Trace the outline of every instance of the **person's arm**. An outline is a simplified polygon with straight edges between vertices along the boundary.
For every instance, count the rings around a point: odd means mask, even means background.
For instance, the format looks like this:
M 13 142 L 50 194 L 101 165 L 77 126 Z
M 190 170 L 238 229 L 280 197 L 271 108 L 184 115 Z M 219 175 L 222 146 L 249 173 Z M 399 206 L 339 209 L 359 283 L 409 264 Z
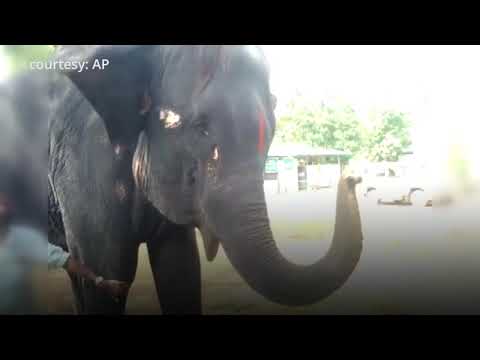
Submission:
M 54 268 L 58 269 L 61 268 L 65 269 L 68 273 L 75 274 L 88 280 L 95 284 L 97 287 L 106 291 L 115 299 L 127 293 L 129 288 L 129 285 L 123 282 L 112 280 L 106 280 L 102 277 L 98 276 L 86 266 L 78 261 L 77 261 L 61 248 L 53 245 L 49 243 L 49 268 Z
M 65 269 L 67 272 L 76 274 L 80 276 L 93 282 L 97 287 L 106 291 L 118 302 L 120 296 L 126 296 L 129 286 L 127 283 L 115 280 L 105 280 L 103 277 L 97 276 L 87 267 L 79 262 L 78 262 L 71 257 L 69 257 L 65 265 Z
M 48 269 L 51 270 L 55 270 L 64 268 L 67 263 L 68 259 L 70 258 L 70 254 L 59 247 L 52 244 L 48 243 Z
M 68 272 L 79 276 L 96 283 L 97 284 L 99 283 L 101 278 L 97 277 L 89 268 L 73 259 L 68 252 L 64 251 L 61 247 L 56 246 L 48 242 L 48 262 L 49 270 L 65 269 Z
M 72 273 L 91 281 L 97 285 L 99 285 L 103 280 L 103 278 L 99 277 L 92 271 L 86 266 L 72 258 L 73 257 L 69 257 L 63 267 L 67 272 Z
M 64 269 L 68 272 L 79 276 L 91 281 L 97 285 L 99 285 L 103 280 L 103 278 L 99 277 L 92 271 L 86 266 L 77 261 L 71 257 L 69 253 L 65 251 L 60 247 L 54 245 L 48 242 L 48 263 L 49 269 Z

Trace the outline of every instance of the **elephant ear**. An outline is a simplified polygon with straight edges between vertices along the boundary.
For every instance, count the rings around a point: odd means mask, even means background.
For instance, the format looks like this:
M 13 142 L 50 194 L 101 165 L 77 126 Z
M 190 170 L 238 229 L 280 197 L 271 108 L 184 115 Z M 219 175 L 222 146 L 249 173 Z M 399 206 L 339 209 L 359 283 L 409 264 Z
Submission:
M 103 119 L 109 136 L 112 143 L 126 143 L 135 141 L 144 125 L 144 118 L 145 112 L 143 107 L 145 92 L 148 88 L 151 70 L 149 58 L 150 46 L 141 45 L 62 45 L 58 47 L 54 60 L 58 63 L 57 68 L 71 80 Z

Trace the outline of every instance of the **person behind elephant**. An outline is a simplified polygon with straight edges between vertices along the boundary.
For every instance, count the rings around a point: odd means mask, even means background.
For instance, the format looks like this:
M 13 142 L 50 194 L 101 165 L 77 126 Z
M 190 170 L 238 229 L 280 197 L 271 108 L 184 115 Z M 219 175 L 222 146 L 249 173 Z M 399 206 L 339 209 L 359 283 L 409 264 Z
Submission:
M 48 143 L 44 140 L 47 136 L 49 106 L 47 101 L 49 92 L 49 75 L 39 72 L 25 72 L 13 77 L 0 87 L 0 132 L 1 136 L 0 147 L 0 235 L 0 314 L 24 314 L 45 312 L 38 305 L 34 283 L 37 274 L 44 274 L 47 268 L 63 267 L 68 273 L 95 279 L 101 292 L 117 298 L 127 286 L 121 282 L 102 280 L 82 265 L 70 259 L 70 255 L 59 249 L 50 248 L 48 244 L 45 217 L 44 175 L 48 160 L 47 151 Z M 45 288 L 45 281 L 41 279 L 39 285 Z
M 11 202 L 5 194 L 0 194 L 0 294 L 0 314 L 26 314 L 39 312 L 38 306 L 31 281 L 34 270 L 48 262 L 48 270 L 65 269 L 68 273 L 78 275 L 93 283 L 100 289 L 108 293 L 115 299 L 122 295 L 128 288 L 128 284 L 113 280 L 106 280 L 92 272 L 89 268 L 73 259 L 68 252 L 57 246 L 50 244 L 44 235 L 36 229 L 23 224 L 12 224 L 14 219 Z
M 0 193 L 0 304 L 0 314 L 30 314 L 40 312 L 33 287 L 32 276 L 36 268 L 44 262 L 46 254 L 45 248 L 46 240 L 45 236 L 39 231 L 24 224 L 11 224 L 14 218 L 12 214 L 12 207 L 10 202 L 5 194 Z

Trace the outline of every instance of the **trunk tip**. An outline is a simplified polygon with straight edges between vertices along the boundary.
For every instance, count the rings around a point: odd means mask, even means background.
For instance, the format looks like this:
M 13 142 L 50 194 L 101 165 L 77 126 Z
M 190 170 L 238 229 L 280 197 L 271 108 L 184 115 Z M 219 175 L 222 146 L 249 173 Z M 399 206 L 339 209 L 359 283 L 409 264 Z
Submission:
M 354 176 L 350 175 L 341 179 L 342 182 L 346 183 L 348 187 L 352 189 L 356 187 L 355 186 L 361 183 L 362 183 L 363 180 L 361 176 Z

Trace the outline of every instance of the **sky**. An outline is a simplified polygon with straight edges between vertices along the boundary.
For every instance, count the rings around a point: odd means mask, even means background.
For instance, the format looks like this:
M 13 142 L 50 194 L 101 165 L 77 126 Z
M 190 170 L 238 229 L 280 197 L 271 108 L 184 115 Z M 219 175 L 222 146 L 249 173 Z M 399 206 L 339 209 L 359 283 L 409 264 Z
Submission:
M 278 100 L 277 115 L 281 115 L 286 104 L 297 91 L 319 101 L 348 103 L 364 118 L 372 111 L 395 110 L 406 112 L 414 124 L 412 133 L 415 151 L 429 157 L 439 166 L 443 166 L 450 146 L 456 143 L 461 143 L 480 177 L 480 157 L 473 156 L 480 153 L 480 143 L 477 138 L 480 131 L 480 46 L 425 46 L 421 45 L 407 46 L 391 46 L 289 45 L 261 45 L 269 61 L 271 70 L 271 87 Z M 6 78 L 9 72 L 7 63 L 0 48 L 0 81 Z

